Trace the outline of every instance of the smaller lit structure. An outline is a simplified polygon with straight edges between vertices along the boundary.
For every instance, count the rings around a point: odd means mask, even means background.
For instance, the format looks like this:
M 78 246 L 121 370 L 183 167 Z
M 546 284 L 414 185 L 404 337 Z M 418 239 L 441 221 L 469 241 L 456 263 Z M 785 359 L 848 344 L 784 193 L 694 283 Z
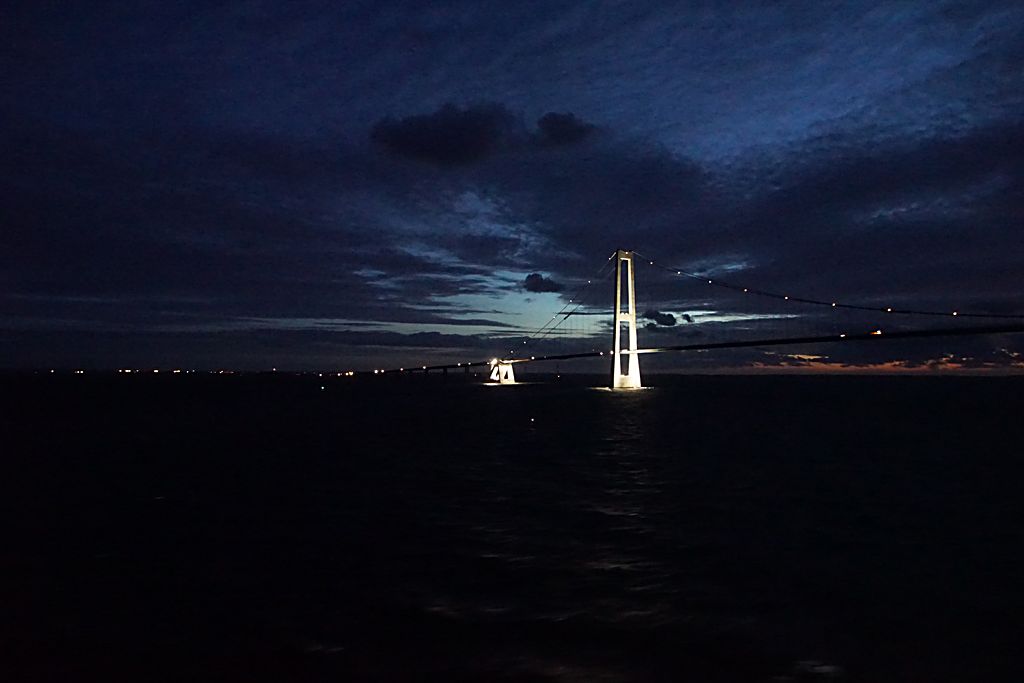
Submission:
M 501 384 L 516 384 L 512 361 L 501 360 L 494 358 L 491 362 L 491 372 L 489 378 L 492 381 L 496 381 Z

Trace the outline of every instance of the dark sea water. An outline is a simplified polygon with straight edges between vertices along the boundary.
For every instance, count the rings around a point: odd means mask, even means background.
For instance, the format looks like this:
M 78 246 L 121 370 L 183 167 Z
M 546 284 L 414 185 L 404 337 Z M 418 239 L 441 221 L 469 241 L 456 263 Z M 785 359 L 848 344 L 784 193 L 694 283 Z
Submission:
M 0 504 L 5 527 L 0 548 L 0 681 L 1023 681 L 1024 673 L 1024 378 L 648 377 L 654 388 L 630 393 L 593 389 L 598 378 L 571 378 L 513 387 L 488 387 L 456 377 L 356 379 L 303 377 L 10 377 L 0 385 Z

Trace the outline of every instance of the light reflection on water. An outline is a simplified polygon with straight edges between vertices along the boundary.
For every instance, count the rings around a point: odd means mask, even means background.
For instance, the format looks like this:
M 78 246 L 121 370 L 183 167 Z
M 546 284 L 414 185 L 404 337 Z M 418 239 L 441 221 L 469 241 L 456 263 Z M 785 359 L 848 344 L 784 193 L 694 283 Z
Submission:
M 833 470 L 812 466 L 826 449 L 837 453 L 827 425 L 809 430 L 791 417 L 807 398 L 799 392 L 771 398 L 774 413 L 752 425 L 737 422 L 750 398 L 743 389 L 717 407 L 709 406 L 705 393 L 659 388 L 634 391 L 593 390 L 572 397 L 582 405 L 568 406 L 559 399 L 505 403 L 503 414 L 514 424 L 517 412 L 538 416 L 529 429 L 496 446 L 502 460 L 500 513 L 514 524 L 476 536 L 481 559 L 513 567 L 522 581 L 515 607 L 489 616 L 503 619 L 612 624 L 625 629 L 671 628 L 685 641 L 718 633 L 754 648 L 792 650 L 794 658 L 775 675 L 801 680 L 845 678 L 843 667 L 827 662 L 844 653 L 829 644 L 825 628 L 870 633 L 871 619 L 855 627 L 858 597 L 842 593 L 853 584 L 841 576 L 858 577 L 865 560 L 852 547 L 838 557 L 817 546 L 819 536 L 799 537 L 807 521 L 834 517 L 844 495 L 874 487 L 890 464 L 873 457 Z M 825 606 L 814 607 L 813 586 L 819 581 L 834 581 L 848 618 Z M 840 452 L 859 457 L 858 436 L 846 426 L 843 433 L 855 443 L 844 443 Z M 849 412 L 835 412 L 835 421 L 849 420 Z M 840 533 L 863 533 L 848 525 Z

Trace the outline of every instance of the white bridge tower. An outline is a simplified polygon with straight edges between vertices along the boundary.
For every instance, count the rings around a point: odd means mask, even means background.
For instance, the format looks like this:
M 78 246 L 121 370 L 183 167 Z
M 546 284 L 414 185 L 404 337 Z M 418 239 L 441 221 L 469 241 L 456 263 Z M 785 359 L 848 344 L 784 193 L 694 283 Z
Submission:
M 635 389 L 642 388 L 638 356 L 636 352 L 638 348 L 637 335 L 637 321 L 634 280 L 634 252 L 618 249 L 615 255 L 616 262 L 615 275 L 616 284 L 615 289 L 613 362 L 612 371 L 612 389 Z M 628 323 L 627 373 L 622 374 L 622 352 L 621 335 L 623 322 Z M 623 264 L 626 264 L 627 274 L 627 288 L 628 308 L 627 312 L 622 312 L 622 286 Z

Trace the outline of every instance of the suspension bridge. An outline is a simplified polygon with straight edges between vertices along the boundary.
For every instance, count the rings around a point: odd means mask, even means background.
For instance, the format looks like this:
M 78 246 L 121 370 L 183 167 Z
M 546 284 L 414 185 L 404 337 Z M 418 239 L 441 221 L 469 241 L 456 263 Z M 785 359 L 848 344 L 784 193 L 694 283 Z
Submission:
M 640 366 L 640 357 L 647 354 L 808 345 L 842 344 L 942 337 L 990 336 L 1024 333 L 1024 314 L 912 308 L 822 299 L 786 294 L 743 285 L 733 281 L 664 265 L 635 251 L 617 249 L 598 270 L 544 325 L 521 338 L 506 337 L 502 353 L 489 359 L 372 370 L 375 375 L 461 371 L 467 373 L 485 368 L 491 382 L 502 385 L 516 384 L 515 368 L 526 363 L 555 362 L 608 356 L 610 363 L 612 389 L 638 389 L 643 387 Z M 763 337 L 643 347 L 639 346 L 636 282 L 636 264 L 644 264 L 668 276 L 714 289 L 733 299 L 752 299 L 776 304 L 771 310 L 742 317 L 748 321 L 782 321 L 801 320 L 802 316 L 791 311 L 797 307 L 828 312 L 825 322 L 833 329 L 824 335 L 820 330 Z M 946 319 L 939 326 L 889 329 L 878 324 L 879 320 L 889 321 L 909 318 Z M 606 283 L 610 277 L 614 283 L 613 309 L 609 312 L 594 299 L 595 283 Z M 610 320 L 612 340 L 607 348 L 607 325 L 566 331 L 567 322 L 581 318 Z M 553 351 L 551 342 L 560 336 L 589 343 L 590 349 Z M 858 314 L 860 319 L 851 318 L 842 314 Z M 647 312 L 643 317 L 649 319 L 658 317 Z M 510 348 L 506 354 L 504 348 L 514 344 L 521 348 Z M 660 329 L 652 321 L 647 328 Z

